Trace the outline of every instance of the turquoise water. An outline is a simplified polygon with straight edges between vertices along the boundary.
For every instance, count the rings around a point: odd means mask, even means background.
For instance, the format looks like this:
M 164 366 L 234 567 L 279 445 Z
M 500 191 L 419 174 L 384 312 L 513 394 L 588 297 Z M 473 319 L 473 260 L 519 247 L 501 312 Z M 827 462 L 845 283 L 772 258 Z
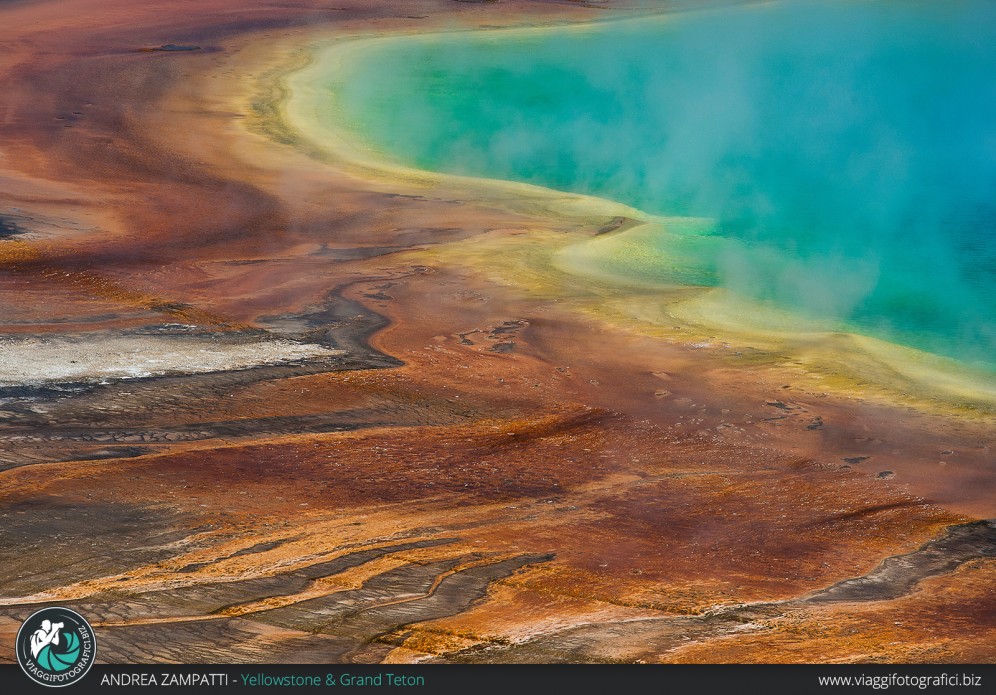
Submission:
M 515 36 L 499 32 L 460 33 L 431 41 L 397 41 L 364 56 L 336 96 L 347 119 L 369 142 L 392 158 L 425 169 L 526 182 L 610 198 L 655 214 L 709 218 L 681 240 L 680 262 L 629 270 L 624 261 L 613 261 L 619 274 L 640 272 L 654 280 L 723 286 L 743 296 L 853 330 L 996 369 L 996 1 L 886 2 L 789 3 L 682 14 L 673 19 L 609 24 L 583 31 L 554 31 Z M 647 240 L 648 252 L 667 257 L 675 239 L 665 234 Z

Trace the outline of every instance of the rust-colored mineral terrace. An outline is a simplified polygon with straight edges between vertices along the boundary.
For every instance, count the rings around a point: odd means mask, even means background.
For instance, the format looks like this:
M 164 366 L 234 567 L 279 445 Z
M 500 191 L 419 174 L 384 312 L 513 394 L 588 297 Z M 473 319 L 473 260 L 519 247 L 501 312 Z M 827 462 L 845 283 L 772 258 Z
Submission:
M 50 602 L 73 607 L 95 626 L 103 662 L 971 662 L 996 660 L 996 482 L 993 410 L 816 371 L 777 350 L 713 348 L 646 330 L 599 306 L 642 299 L 556 269 L 549 251 L 613 226 L 612 218 L 518 205 L 453 184 L 371 175 L 310 148 L 283 116 L 285 76 L 306 64 L 310 47 L 329 38 L 437 29 L 588 22 L 645 10 L 627 2 L 346 0 L 256 4 L 225 0 L 40 0 L 0 4 L 0 530 L 0 661 L 13 662 L 13 636 L 28 613 Z

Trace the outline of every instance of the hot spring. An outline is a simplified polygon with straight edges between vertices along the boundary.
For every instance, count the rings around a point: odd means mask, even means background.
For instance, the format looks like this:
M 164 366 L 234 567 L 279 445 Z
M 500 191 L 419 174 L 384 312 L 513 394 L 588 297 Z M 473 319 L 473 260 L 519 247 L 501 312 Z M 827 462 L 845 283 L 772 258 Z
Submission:
M 996 62 L 996 2 L 954 0 L 950 2 L 793 2 L 735 7 L 573 28 L 527 32 L 477 31 L 393 40 L 363 54 L 336 89 L 339 112 L 359 137 L 386 157 L 420 169 L 529 183 L 616 200 L 673 222 L 630 239 L 629 252 L 596 259 L 605 273 L 649 283 L 711 286 L 826 328 L 864 334 L 954 358 L 989 371 L 996 370 Z

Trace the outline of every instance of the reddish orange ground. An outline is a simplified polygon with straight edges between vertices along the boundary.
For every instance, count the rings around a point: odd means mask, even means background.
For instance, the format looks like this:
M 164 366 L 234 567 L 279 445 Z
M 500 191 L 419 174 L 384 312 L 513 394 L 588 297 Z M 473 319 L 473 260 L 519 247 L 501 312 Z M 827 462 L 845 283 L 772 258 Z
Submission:
M 993 661 L 993 559 L 977 559 L 919 583 L 909 596 L 865 603 L 777 608 L 746 631 L 674 627 L 669 621 L 733 603 L 785 601 L 869 572 L 887 557 L 914 551 L 952 525 L 995 516 L 992 422 L 977 413 L 901 407 L 816 391 L 776 358 L 739 368 L 716 355 L 632 333 L 508 286 L 449 259 L 445 245 L 486 234 L 595 233 L 575 220 L 540 219 L 475 200 L 450 201 L 444 189 L 413 198 L 409 188 L 355 178 L 242 124 L 267 117 L 248 103 L 252 80 L 292 47 L 327 33 L 599 19 L 607 10 L 564 2 L 419 3 L 417 20 L 407 2 L 344 0 L 335 12 L 318 1 L 255 7 L 227 0 L 144 4 L 117 0 L 14 3 L 0 10 L 6 48 L 0 58 L 0 210 L 31 233 L 0 242 L 0 336 L 98 334 L 181 322 L 218 335 L 274 326 L 277 319 L 315 310 L 334 292 L 389 321 L 369 342 L 404 366 L 344 371 L 125 383 L 63 399 L 42 413 L 10 415 L 0 425 L 6 468 L 0 475 L 0 501 L 8 523 L 87 511 L 107 521 L 100 533 L 64 527 L 4 537 L 0 658 L 8 661 L 23 602 L 42 597 L 85 602 L 102 640 L 174 612 L 220 620 L 237 614 L 250 637 L 244 654 L 205 631 L 188 636 L 191 658 L 265 660 L 310 632 L 292 621 L 267 623 L 257 611 L 359 587 L 391 570 L 453 560 L 424 596 L 464 570 L 526 555 L 536 560 L 492 579 L 481 596 L 440 616 L 428 611 L 389 619 L 354 660 L 463 659 L 471 646 L 510 645 L 584 625 L 605 625 L 574 657 L 554 641 L 528 658 L 669 661 Z M 390 553 L 281 598 L 233 600 L 234 609 L 188 608 L 181 594 L 213 581 L 277 575 L 362 548 L 446 537 L 454 542 Z M 74 569 L 33 547 L 78 537 L 90 545 Z M 91 602 L 128 603 L 144 592 L 161 591 L 140 619 Z M 651 636 L 611 635 L 612 626 L 637 619 L 661 622 Z M 92 461 L 94 452 L 111 445 L 141 448 L 129 455 Z M 200 45 L 190 54 L 143 51 L 167 43 Z M 312 661 L 336 653 L 316 636 Z

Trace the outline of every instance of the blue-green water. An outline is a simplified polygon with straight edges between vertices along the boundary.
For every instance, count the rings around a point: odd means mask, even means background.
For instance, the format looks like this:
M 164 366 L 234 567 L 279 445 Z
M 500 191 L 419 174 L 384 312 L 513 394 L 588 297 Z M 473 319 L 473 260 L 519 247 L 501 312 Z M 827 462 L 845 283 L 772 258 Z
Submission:
M 526 182 L 610 198 L 657 215 L 707 217 L 713 222 L 681 241 L 680 267 L 668 262 L 638 271 L 659 280 L 722 286 L 746 296 L 840 326 L 984 366 L 996 368 L 996 2 L 991 1 L 891 2 L 788 3 L 685 14 L 670 20 L 617 23 L 582 31 L 554 31 L 514 36 L 499 32 L 457 33 L 435 41 L 397 41 L 364 57 L 337 94 L 341 110 L 362 135 L 390 157 L 425 169 Z M 648 251 L 667 258 L 673 238 L 648 239 Z M 617 262 L 620 275 L 634 271 Z

